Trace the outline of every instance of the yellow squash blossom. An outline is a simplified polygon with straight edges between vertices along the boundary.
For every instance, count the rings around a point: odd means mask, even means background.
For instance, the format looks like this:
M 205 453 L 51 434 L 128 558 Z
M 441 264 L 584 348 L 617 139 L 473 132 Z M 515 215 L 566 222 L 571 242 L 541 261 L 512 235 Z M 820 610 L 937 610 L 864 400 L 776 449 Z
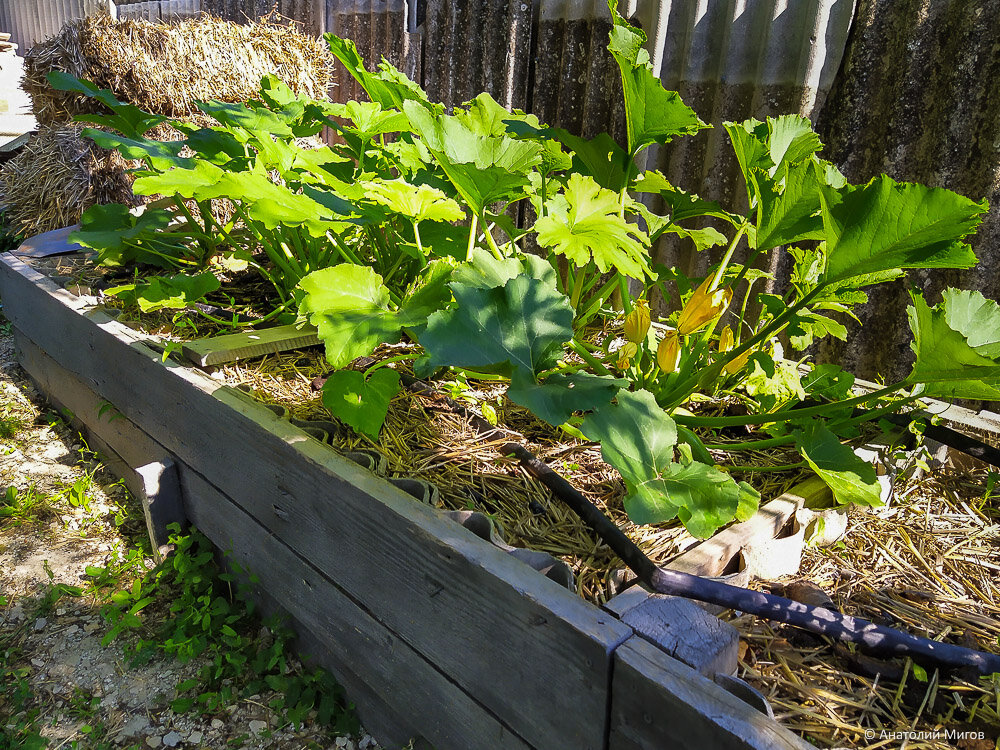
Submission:
M 651 324 L 649 304 L 644 300 L 641 299 L 636 301 L 632 310 L 625 318 L 624 325 L 624 335 L 627 341 L 637 343 L 641 343 L 645 338 Z
M 664 337 L 660 342 L 657 349 L 657 363 L 663 373 L 672 373 L 677 371 L 679 365 L 680 355 L 680 344 L 678 332 L 671 330 L 666 333 Z
M 720 352 L 728 352 L 733 348 L 734 342 L 734 336 L 731 327 L 727 324 L 720 333 L 718 348 Z
M 680 334 L 686 335 L 697 331 L 710 321 L 718 317 L 727 307 L 732 297 L 732 291 L 728 288 L 708 291 L 714 276 L 710 274 L 695 291 L 682 310 L 679 317 L 677 329 Z
M 735 344 L 734 336 L 731 327 L 727 325 L 720 331 L 719 344 L 719 352 L 724 353 L 730 351 L 734 348 Z M 743 369 L 752 353 L 752 350 L 748 350 L 731 361 L 722 368 L 727 375 L 731 375 Z
M 617 369 L 622 370 L 627 369 L 638 352 L 638 347 L 636 343 L 628 340 L 617 352 L 618 359 L 617 362 Z

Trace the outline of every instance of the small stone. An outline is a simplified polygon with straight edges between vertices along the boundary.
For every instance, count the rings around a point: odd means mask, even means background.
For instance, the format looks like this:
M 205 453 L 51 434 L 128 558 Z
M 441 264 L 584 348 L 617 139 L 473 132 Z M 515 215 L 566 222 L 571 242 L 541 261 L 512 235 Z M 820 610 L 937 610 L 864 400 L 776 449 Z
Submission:
M 252 734 L 257 735 L 259 734 L 267 728 L 267 724 L 265 721 L 257 720 L 253 720 L 249 722 L 249 729 Z
M 37 619 L 34 625 L 34 631 L 39 632 L 43 630 L 47 624 L 47 619 L 43 617 Z
M 58 616 L 62 616 L 66 614 L 66 610 L 64 607 L 60 607 L 55 610 L 56 615 Z
M 148 726 L 148 721 L 145 715 L 140 714 L 135 716 L 134 716 L 125 723 L 121 730 L 121 734 L 128 737 L 134 736 L 143 732 Z
M 25 615 L 23 609 L 21 605 L 14 605 L 10 610 L 8 614 L 9 619 L 14 622 L 18 622 L 23 619 L 24 619 Z
M 171 731 L 162 738 L 163 744 L 168 747 L 175 747 L 182 741 L 182 737 L 177 731 Z
M 203 738 L 203 732 L 196 730 L 190 733 L 187 740 L 189 743 L 197 745 L 200 744 Z
M 217 718 L 211 720 L 211 727 L 214 729 L 220 729 L 224 727 L 224 722 Z
M 156 735 L 152 735 L 145 739 L 145 743 L 148 747 L 153 748 L 157 748 L 161 746 L 162 740 L 160 736 Z
M 31 664 L 36 667 L 40 668 L 44 667 L 45 663 L 42 659 L 34 658 L 31 660 Z

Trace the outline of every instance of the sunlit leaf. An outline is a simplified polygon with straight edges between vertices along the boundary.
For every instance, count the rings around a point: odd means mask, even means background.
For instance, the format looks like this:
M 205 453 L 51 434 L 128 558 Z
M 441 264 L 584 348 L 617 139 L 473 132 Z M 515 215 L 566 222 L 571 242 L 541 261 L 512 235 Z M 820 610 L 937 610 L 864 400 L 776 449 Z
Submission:
M 881 506 L 880 487 L 873 466 L 855 455 L 850 447 L 841 443 L 835 434 L 815 419 L 808 427 L 794 431 L 797 447 L 809 465 L 832 490 L 836 501 L 841 504 L 853 504 L 865 506 Z
M 340 370 L 330 374 L 323 387 L 322 398 L 324 404 L 334 416 L 373 440 L 377 440 L 379 432 L 385 420 L 390 402 L 400 389 L 400 374 L 390 368 L 380 368 L 366 378 L 364 373 L 351 370 Z

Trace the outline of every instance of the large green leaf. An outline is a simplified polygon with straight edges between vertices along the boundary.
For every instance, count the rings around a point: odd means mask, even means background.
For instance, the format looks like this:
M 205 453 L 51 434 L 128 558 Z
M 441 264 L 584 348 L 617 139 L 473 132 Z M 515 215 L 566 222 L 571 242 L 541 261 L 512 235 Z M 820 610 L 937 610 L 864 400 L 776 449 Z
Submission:
M 169 277 L 153 277 L 140 284 L 131 284 L 106 290 L 106 294 L 119 296 L 130 303 L 137 303 L 141 311 L 145 313 L 165 309 L 183 309 L 207 294 L 220 289 L 220 280 L 209 271 L 194 275 L 180 274 Z
M 336 371 L 329 376 L 323 387 L 322 398 L 324 404 L 332 414 L 359 432 L 375 441 L 385 420 L 390 402 L 400 389 L 400 374 L 390 368 L 379 368 L 366 379 L 362 372 L 347 370 Z
M 982 356 L 992 359 L 1000 359 L 1000 306 L 995 301 L 985 298 L 979 291 L 962 290 L 950 288 L 943 291 L 943 306 L 948 326 L 964 336 L 969 346 Z
M 342 264 L 309 273 L 298 284 L 305 293 L 298 310 L 317 328 L 319 337 L 324 341 L 328 361 L 334 368 L 342 368 L 358 357 L 370 354 L 378 344 L 397 342 L 401 334 L 402 324 L 396 312 L 390 309 L 388 292 L 380 276 L 370 268 L 349 264 Z
M 145 112 L 134 105 L 120 102 L 109 89 L 101 89 L 89 81 L 77 78 L 62 71 L 54 70 L 45 75 L 52 88 L 64 91 L 73 91 L 94 98 L 112 110 L 112 115 L 98 115 L 88 114 L 73 118 L 80 121 L 103 125 L 117 130 L 127 138 L 139 138 L 150 129 L 167 120 L 166 117 Z
M 429 106 L 426 93 L 415 83 L 409 79 L 400 71 L 384 60 L 380 64 L 378 72 L 372 73 L 367 70 L 354 42 L 348 39 L 343 39 L 327 32 L 324 36 L 332 53 L 358 82 L 373 102 L 379 103 L 383 109 L 401 109 L 404 101 L 413 100 Z
M 617 193 L 624 189 L 638 174 L 638 169 L 629 154 L 607 133 L 601 133 L 591 139 L 585 139 L 562 129 L 551 129 L 552 136 L 573 151 L 572 160 L 573 172 L 591 176 L 601 187 Z
M 610 402 L 621 387 L 627 385 L 627 381 L 609 377 L 597 376 L 585 373 L 553 374 L 540 383 L 532 374 L 519 368 L 514 372 L 507 395 L 512 401 L 526 408 L 536 416 L 554 426 L 562 425 L 576 412 L 590 411 Z
M 822 184 L 818 176 L 816 163 L 809 161 L 804 161 L 793 165 L 781 165 L 778 172 L 783 178 L 777 183 L 770 180 L 758 180 L 759 193 L 755 245 L 760 250 L 769 250 L 778 246 L 809 239 L 823 239 L 823 223 L 819 213 L 820 203 L 819 190 Z
M 629 151 L 633 155 L 652 143 L 664 144 L 680 135 L 693 134 L 709 126 L 702 122 L 691 108 L 684 104 L 677 92 L 666 90 L 653 70 L 648 53 L 644 47 L 647 38 L 641 31 L 628 25 L 618 12 L 616 0 L 608 0 L 614 22 L 608 48 L 618 63 L 623 83 Z
M 991 304 L 975 309 L 975 298 L 958 293 L 950 295 L 938 306 L 930 308 L 919 293 L 912 295 L 913 305 L 907 309 L 914 340 L 911 346 L 917 357 L 908 382 L 925 384 L 923 393 L 930 397 L 1000 400 L 1000 361 L 986 356 L 975 349 L 964 334 L 949 325 L 949 309 L 954 299 L 956 307 L 951 316 L 961 327 L 994 326 L 997 312 L 996 303 L 983 299 Z M 983 332 L 989 339 L 996 335 L 996 327 Z
M 797 447 L 809 465 L 831 489 L 837 502 L 841 504 L 852 504 L 868 506 L 879 506 L 883 504 L 880 497 L 880 487 L 873 466 L 854 454 L 850 447 L 841 443 L 835 434 L 817 420 L 808 426 L 793 433 Z
M 453 272 L 453 280 L 469 286 L 485 288 L 503 287 L 509 280 L 525 274 L 542 282 L 549 287 L 555 287 L 557 283 L 557 276 L 553 267 L 544 259 L 535 255 L 527 255 L 522 258 L 496 258 L 489 252 L 480 248 L 475 248 L 470 261 L 459 265 Z
M 155 169 L 168 169 L 172 167 L 186 167 L 193 164 L 193 160 L 179 155 L 185 145 L 184 141 L 174 141 L 162 142 L 144 138 L 140 136 L 133 138 L 102 130 L 86 128 L 81 133 L 103 148 L 117 151 L 127 159 L 146 160 Z
M 391 180 L 380 179 L 361 181 L 360 185 L 365 189 L 368 198 L 385 206 L 394 212 L 402 215 L 414 222 L 427 220 L 445 222 L 461 221 L 467 216 L 458 203 L 445 195 L 442 191 L 427 185 L 413 185 L 401 178 Z
M 172 221 L 174 215 L 168 211 L 147 206 L 139 215 L 133 214 L 127 205 L 115 204 L 96 204 L 84 212 L 81 218 L 81 228 L 69 234 L 69 240 L 97 251 L 101 263 L 110 266 L 118 266 L 133 262 L 147 263 L 163 267 L 174 267 L 169 257 L 164 257 L 165 245 L 174 243 L 172 235 L 162 233 Z M 157 255 L 145 252 L 141 248 L 142 238 L 156 236 L 161 243 Z M 184 239 L 176 242 L 176 258 L 185 256 Z M 135 242 L 139 242 L 140 246 L 136 247 Z
M 426 330 L 419 338 L 421 344 L 430 356 L 432 364 L 492 371 L 510 376 L 518 367 L 529 373 L 537 373 L 554 363 L 562 351 L 563 345 L 573 337 L 573 311 L 568 300 L 553 287 L 528 276 L 518 276 L 495 288 L 484 288 L 455 282 L 450 284 L 457 304 L 454 308 L 436 313 L 429 318 Z
M 735 226 L 741 223 L 740 217 L 725 210 L 716 202 L 702 199 L 698 195 L 681 190 L 668 181 L 664 175 L 657 171 L 646 171 L 633 186 L 633 191 L 658 194 L 670 210 L 670 218 L 672 222 L 677 223 L 690 219 L 706 216 L 722 219 Z
M 628 223 L 621 217 L 618 195 L 599 186 L 593 178 L 574 173 L 568 180 L 565 191 L 552 197 L 546 204 L 546 213 L 535 222 L 538 243 L 566 257 L 579 267 L 584 267 L 592 260 L 602 274 L 613 268 L 622 274 L 633 278 L 656 277 L 647 262 L 646 237 L 636 225 Z
M 976 229 L 988 207 L 986 201 L 977 203 L 948 190 L 928 187 L 918 184 L 898 183 L 883 174 L 865 186 L 846 186 L 838 190 L 828 186 L 821 189 L 822 216 L 826 232 L 827 268 L 823 280 L 829 282 L 868 274 L 907 268 L 970 268 L 977 263 L 976 255 L 961 240 Z
M 239 128 L 252 133 L 260 132 L 267 133 L 280 137 L 293 137 L 292 129 L 284 118 L 266 108 L 259 106 L 252 108 L 242 104 L 211 100 L 207 102 L 195 102 L 198 109 L 216 119 L 220 124 L 234 128 Z
M 647 391 L 630 392 L 620 391 L 616 403 L 599 407 L 584 420 L 580 430 L 590 439 L 600 442 L 604 460 L 618 470 L 625 482 L 627 492 L 624 502 L 630 519 L 639 524 L 659 523 L 678 516 L 692 534 L 704 538 L 735 517 L 744 491 L 727 475 L 703 463 L 682 464 L 673 461 L 674 448 L 677 442 L 676 424 L 657 404 L 654 396 Z

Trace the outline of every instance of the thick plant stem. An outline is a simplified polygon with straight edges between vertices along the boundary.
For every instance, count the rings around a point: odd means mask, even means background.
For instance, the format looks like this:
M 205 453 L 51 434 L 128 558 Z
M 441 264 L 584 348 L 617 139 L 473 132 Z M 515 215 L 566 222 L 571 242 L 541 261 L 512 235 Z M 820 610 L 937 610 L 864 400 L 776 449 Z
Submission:
M 466 261 L 471 263 L 478 227 L 478 215 L 473 212 L 472 215 L 470 227 Z
M 611 371 L 586 348 L 586 346 L 574 338 L 569 344 L 570 348 L 576 353 L 600 375 L 612 375 Z
M 658 567 L 601 511 L 564 479 L 519 444 L 509 443 L 501 447 L 502 453 L 516 457 L 523 467 L 569 506 L 625 563 L 645 585 L 658 593 L 689 598 L 779 621 L 819 634 L 856 644 L 867 651 L 884 656 L 908 656 L 934 664 L 952 667 L 971 666 L 984 675 L 1000 672 L 1000 656 L 923 638 L 824 608 L 811 606 L 773 595 L 741 588 L 681 572 Z
M 715 428 L 731 426 L 743 426 L 772 423 L 820 415 L 833 409 L 857 406 L 880 398 L 897 391 L 909 383 L 904 380 L 890 385 L 876 391 L 850 399 L 815 406 L 768 413 L 726 417 L 703 417 L 680 415 L 674 415 L 675 421 L 689 426 Z M 904 399 L 903 404 L 911 399 Z
M 748 223 L 744 222 L 740 227 L 730 243 L 722 260 L 710 287 L 709 292 L 715 291 L 719 286 L 723 278 L 726 269 L 733 256 L 735 250 L 748 228 Z

